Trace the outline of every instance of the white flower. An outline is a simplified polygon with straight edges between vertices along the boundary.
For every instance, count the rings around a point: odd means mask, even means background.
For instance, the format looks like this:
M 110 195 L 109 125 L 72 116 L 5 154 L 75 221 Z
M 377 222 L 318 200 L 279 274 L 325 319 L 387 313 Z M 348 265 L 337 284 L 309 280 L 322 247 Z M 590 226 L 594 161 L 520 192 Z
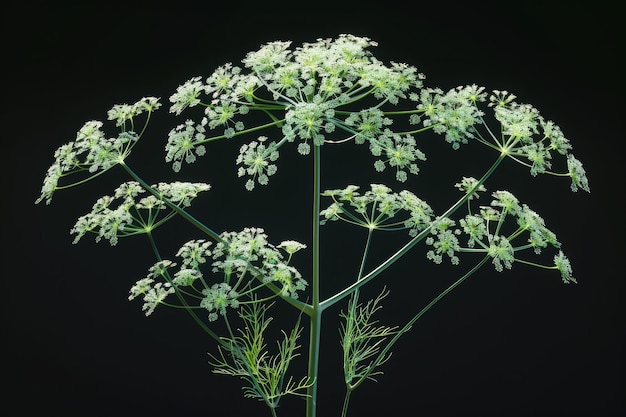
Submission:
M 306 245 L 303 244 L 299 242 L 291 240 L 286 240 L 288 241 L 283 241 L 276 247 L 284 249 L 289 255 L 291 255 L 302 249 L 306 248 Z

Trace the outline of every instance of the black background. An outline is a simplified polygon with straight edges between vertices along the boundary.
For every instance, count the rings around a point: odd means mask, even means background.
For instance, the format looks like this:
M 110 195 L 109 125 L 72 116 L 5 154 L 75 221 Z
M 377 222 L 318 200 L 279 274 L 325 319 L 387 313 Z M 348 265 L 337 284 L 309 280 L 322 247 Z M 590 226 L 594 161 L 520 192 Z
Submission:
M 30 415 L 37 410 L 69 416 L 269 416 L 262 404 L 242 399 L 238 381 L 210 373 L 207 354 L 215 345 L 181 312 L 164 309 L 145 319 L 138 303 L 126 302 L 128 288 L 153 264 L 148 244 L 140 238 L 124 240 L 115 248 L 85 240 L 73 247 L 68 232 L 77 217 L 87 212 L 95 199 L 126 179 L 120 169 L 88 186 L 58 194 L 50 207 L 33 205 L 55 148 L 73 139 L 76 131 L 86 120 L 103 119 L 110 106 L 155 94 L 165 102 L 178 85 L 196 75 L 206 76 L 224 62 L 236 63 L 248 52 L 272 40 L 293 40 L 295 44 L 345 33 L 370 37 L 379 43 L 373 54 L 383 61 L 407 62 L 426 74 L 426 84 L 446 89 L 470 83 L 512 92 L 561 126 L 587 170 L 593 193 L 570 193 L 568 181 L 542 177 L 533 179 L 526 170 L 509 162 L 489 188 L 507 187 L 541 214 L 563 243 L 580 284 L 564 286 L 558 276 L 517 265 L 500 274 L 486 268 L 435 307 L 398 344 L 378 383 L 367 383 L 354 394 L 351 415 L 516 416 L 612 416 L 624 411 L 623 204 L 618 202 L 623 180 L 623 65 L 617 5 L 609 2 L 497 2 L 430 3 L 412 2 L 166 2 L 47 2 L 22 2 L 3 7 L 3 94 L 2 105 L 4 196 L 2 339 L 3 415 Z M 277 175 L 268 189 L 246 194 L 233 166 L 238 146 L 225 143 L 209 149 L 209 154 L 181 175 L 214 184 L 214 190 L 199 201 L 193 212 L 220 231 L 252 226 L 266 227 L 272 241 L 308 239 L 307 183 L 294 173 L 307 171 L 311 160 L 283 152 Z M 393 292 L 381 318 L 390 324 L 399 324 L 450 283 L 471 261 L 456 269 L 414 262 L 424 254 L 420 252 L 391 269 L 387 278 L 367 290 L 373 296 L 384 282 Z M 455 153 L 437 137 L 422 143 L 430 158 L 406 185 L 441 210 L 454 194 L 451 185 L 463 175 L 479 176 L 491 160 L 476 158 L 472 147 Z M 343 393 L 334 311 L 329 311 L 324 333 L 320 381 L 319 416 L 338 416 Z M 150 182 L 177 178 L 163 160 L 165 133 L 178 122 L 163 108 L 129 162 Z M 361 236 L 342 242 L 336 233 L 353 231 L 336 226 L 325 240 L 330 248 L 322 271 L 326 294 L 348 282 L 354 269 L 343 260 L 361 249 Z M 328 163 L 327 188 L 375 178 L 370 160 L 355 158 L 362 154 L 348 147 Z M 180 222 L 160 235 L 166 249 L 174 250 L 195 231 Z M 283 416 L 303 415 L 303 401 L 287 398 L 278 413 Z M 388 242 L 381 239 L 377 248 L 384 251 Z

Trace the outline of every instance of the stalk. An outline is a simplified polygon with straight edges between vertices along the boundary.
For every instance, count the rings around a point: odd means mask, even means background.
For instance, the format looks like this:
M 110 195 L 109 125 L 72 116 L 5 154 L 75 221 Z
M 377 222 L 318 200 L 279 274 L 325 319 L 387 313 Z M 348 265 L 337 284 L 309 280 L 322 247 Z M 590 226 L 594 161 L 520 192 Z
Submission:
M 169 208 L 216 241 L 217 242 L 226 243 L 219 234 L 194 217 L 187 211 L 165 198 L 160 198 L 162 197 L 159 192 L 149 185 L 127 165 L 124 161 L 120 161 L 120 165 L 127 171 L 130 176 L 149 192 L 162 201 Z M 308 315 L 312 314 L 311 307 L 305 303 L 289 296 L 283 296 L 280 289 L 271 283 L 265 283 L 265 286 L 288 303 Z M 319 228 L 319 200 L 318 202 L 318 230 Z M 251 264 L 250 266 L 252 271 L 256 273 L 255 269 Z
M 195 218 L 185 210 L 167 199 L 163 198 L 162 200 L 164 204 L 185 219 L 198 228 L 217 242 L 224 242 L 218 233 L 209 228 L 200 221 Z M 120 161 L 120 165 L 127 171 L 130 176 L 149 192 L 158 198 L 162 198 L 158 191 L 157 191 L 136 174 L 124 161 Z
M 192 309 L 189 305 L 179 289 L 175 286 L 176 291 L 175 293 L 184 308 L 198 325 L 211 337 L 220 344 L 222 345 L 224 344 L 223 340 L 204 323 Z M 151 232 L 148 232 L 147 235 L 152 249 L 158 262 L 163 260 L 157 247 L 154 239 Z M 165 278 L 171 285 L 172 281 L 167 271 L 166 271 Z
M 384 359 L 391 348 L 399 339 L 405 333 L 412 328 L 413 324 L 425 313 L 444 297 L 477 271 L 491 257 L 487 255 L 476 265 L 469 271 L 443 291 L 430 302 L 411 319 L 405 325 L 401 330 L 397 332 L 394 336 L 381 352 L 373 363 L 371 369 L 373 369 L 379 365 Z M 363 382 L 367 379 L 367 375 L 361 378 L 353 387 L 354 390 Z
M 430 226 L 423 230 L 389 258 L 359 280 L 333 296 L 323 301 L 320 305 L 321 309 L 326 309 L 354 292 L 363 285 L 370 281 L 396 262 L 399 258 L 405 254 L 430 233 Z M 495 170 L 506 156 L 503 152 L 489 169 L 475 185 L 474 190 L 484 183 Z M 473 192 L 470 192 L 460 199 L 439 217 L 446 217 L 453 213 L 468 201 Z
M 312 235 L 312 279 L 311 277 L 312 296 L 310 320 L 310 329 L 309 352 L 308 375 L 310 381 L 313 381 L 311 385 L 307 390 L 306 417 L 316 417 L 316 412 L 317 386 L 318 378 L 321 326 L 320 289 L 319 262 L 320 255 L 319 251 L 320 213 L 321 178 L 320 171 L 320 145 L 315 145 L 313 154 L 314 158 L 313 177 L 313 208 L 312 213 L 313 217 L 312 222 L 313 226 Z

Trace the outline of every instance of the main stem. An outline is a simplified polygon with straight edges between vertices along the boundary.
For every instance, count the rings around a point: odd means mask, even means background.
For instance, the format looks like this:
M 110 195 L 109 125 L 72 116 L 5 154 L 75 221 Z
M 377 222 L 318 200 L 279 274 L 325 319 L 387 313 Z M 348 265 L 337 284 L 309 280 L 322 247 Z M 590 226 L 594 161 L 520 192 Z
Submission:
M 319 145 L 315 145 L 313 154 L 314 158 L 313 177 L 313 208 L 312 213 L 313 217 L 312 222 L 313 226 L 312 235 L 312 300 L 311 305 L 310 326 L 308 377 L 312 384 L 307 391 L 306 417 L 316 417 L 318 376 L 319 362 L 321 327 L 320 288 L 320 279 L 319 268 L 320 254 L 319 250 L 320 242 L 320 197 L 321 191 L 320 154 L 321 150 Z

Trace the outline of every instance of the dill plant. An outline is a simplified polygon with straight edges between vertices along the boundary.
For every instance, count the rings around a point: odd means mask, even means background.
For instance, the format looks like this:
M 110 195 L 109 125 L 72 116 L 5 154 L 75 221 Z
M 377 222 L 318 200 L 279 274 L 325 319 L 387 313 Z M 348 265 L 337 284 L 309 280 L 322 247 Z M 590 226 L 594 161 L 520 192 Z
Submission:
M 129 180 L 96 201 L 90 213 L 80 216 L 71 231 L 77 242 L 89 234 L 114 246 L 120 238 L 145 234 L 156 256 L 146 275 L 131 286 L 129 300 L 141 299 L 146 317 L 162 306 L 184 308 L 218 346 L 210 361 L 215 373 L 241 378 L 245 396 L 262 401 L 276 417 L 281 398 L 291 394 L 306 399 L 306 417 L 316 416 L 321 325 L 324 311 L 342 302 L 340 334 L 346 392 L 341 416 L 348 416 L 351 392 L 380 373 L 394 345 L 430 307 L 489 262 L 499 272 L 519 263 L 556 272 L 565 284 L 575 282 L 569 260 L 561 250 L 561 244 L 539 215 L 507 190 L 488 190 L 487 184 L 505 159 L 526 166 L 532 176 L 550 175 L 568 178 L 572 191 L 590 191 L 584 168 L 571 152 L 572 146 L 555 122 L 544 119 L 533 106 L 517 102 L 514 94 L 473 85 L 461 86 L 447 91 L 423 85 L 425 77 L 409 64 L 380 62 L 369 50 L 377 44 L 364 37 L 342 35 L 335 39 L 322 39 L 293 48 L 290 42 L 270 42 L 243 57 L 242 67 L 227 63 L 205 77 L 196 76 L 180 85 L 170 97 L 169 111 L 181 120 L 170 130 L 165 147 L 165 161 L 177 172 L 207 156 L 207 148 L 215 141 L 234 141 L 239 148 L 236 171 L 247 191 L 266 186 L 280 173 L 281 151 L 289 146 L 312 161 L 312 241 L 303 243 L 293 240 L 274 242 L 264 229 L 251 225 L 239 231 L 219 231 L 220 220 L 210 219 L 210 225 L 190 214 L 195 198 L 210 198 L 210 184 L 182 181 L 147 184 L 127 160 L 137 142 L 146 134 L 150 118 L 163 104 L 159 98 L 145 97 L 133 104 L 115 105 L 107 114 L 108 123 L 119 131 L 111 136 L 103 121 L 88 121 L 78 132 L 75 140 L 59 147 L 45 177 L 38 202 L 50 203 L 55 192 L 81 185 L 117 166 L 126 171 Z M 449 287 L 399 325 L 385 326 L 375 317 L 390 290 L 368 301 L 361 301 L 360 289 L 409 252 L 433 263 L 470 264 Z M 459 153 L 466 146 L 481 147 L 494 158 L 480 178 L 460 177 L 454 202 L 445 210 L 437 211 L 414 190 L 402 189 L 409 176 L 417 175 L 427 155 L 417 147 L 416 135 L 439 137 Z M 323 227 L 332 228 L 334 222 L 343 222 L 367 232 L 355 279 L 330 297 L 321 298 L 320 237 Z M 370 149 L 373 179 L 377 172 L 392 171 L 397 183 L 348 184 L 338 189 L 325 189 L 321 180 L 321 155 L 349 142 Z M 156 230 L 177 215 L 197 227 L 201 235 L 185 242 L 173 256 L 164 257 L 154 237 Z M 401 233 L 406 242 L 376 266 L 367 261 L 373 237 L 382 233 Z M 266 340 L 276 303 L 291 309 L 295 325 L 273 344 Z M 310 254 L 311 274 L 305 277 L 291 263 L 306 247 Z M 290 364 L 302 355 L 309 362 L 306 375 L 291 375 Z M 303 355 L 299 340 L 303 327 L 309 330 L 309 345 Z M 534 256 L 551 249 L 551 262 L 543 263 Z M 265 121 L 249 123 L 251 113 L 260 115 Z

